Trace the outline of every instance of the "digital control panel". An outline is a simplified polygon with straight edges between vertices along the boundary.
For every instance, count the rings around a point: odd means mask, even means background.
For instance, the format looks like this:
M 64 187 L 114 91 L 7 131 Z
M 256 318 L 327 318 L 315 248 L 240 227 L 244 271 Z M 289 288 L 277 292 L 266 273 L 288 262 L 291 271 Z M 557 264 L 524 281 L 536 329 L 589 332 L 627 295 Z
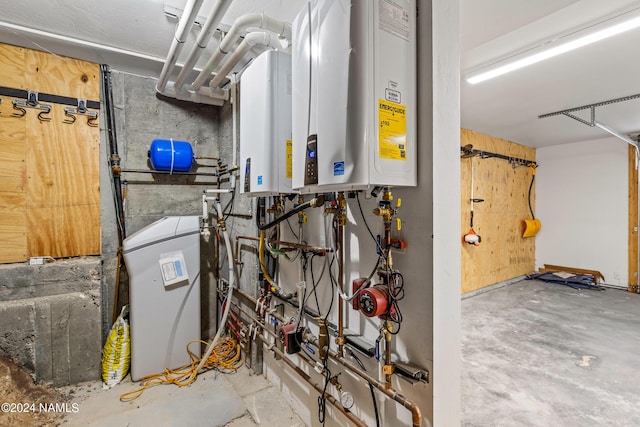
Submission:
M 305 160 L 305 170 L 304 185 L 313 185 L 318 184 L 318 171 L 317 148 L 317 134 L 312 134 L 307 139 L 306 153 Z

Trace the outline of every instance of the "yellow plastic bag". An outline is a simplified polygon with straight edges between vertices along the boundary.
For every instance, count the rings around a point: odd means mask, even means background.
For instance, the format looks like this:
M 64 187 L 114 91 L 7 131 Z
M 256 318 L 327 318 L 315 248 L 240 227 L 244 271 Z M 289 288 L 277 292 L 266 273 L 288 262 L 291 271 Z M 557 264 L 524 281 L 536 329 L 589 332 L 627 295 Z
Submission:
M 112 326 L 103 349 L 101 364 L 102 364 L 102 378 L 106 388 L 110 388 L 118 384 L 125 378 L 128 373 L 130 365 L 130 327 L 128 321 L 125 317 L 128 312 L 128 306 L 125 305 L 122 309 L 120 314 Z

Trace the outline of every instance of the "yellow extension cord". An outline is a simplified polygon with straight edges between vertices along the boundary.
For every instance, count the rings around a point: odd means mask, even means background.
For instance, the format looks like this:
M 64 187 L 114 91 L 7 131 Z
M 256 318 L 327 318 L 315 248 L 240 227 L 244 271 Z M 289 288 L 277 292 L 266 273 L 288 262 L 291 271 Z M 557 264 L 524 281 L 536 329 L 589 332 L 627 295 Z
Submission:
M 123 394 L 119 397 L 122 402 L 126 402 L 134 400 L 141 396 L 146 389 L 159 385 L 168 384 L 174 384 L 180 387 L 188 386 L 194 382 L 198 374 L 197 367 L 201 360 L 194 355 L 189 349 L 189 345 L 193 343 L 198 343 L 209 345 L 209 343 L 199 340 L 192 340 L 187 345 L 187 351 L 192 361 L 188 364 L 176 369 L 166 369 L 165 372 L 146 376 L 141 379 L 142 386 L 135 390 Z M 234 338 L 221 338 L 203 367 L 207 369 L 219 369 L 235 371 L 241 363 L 239 363 L 241 356 L 240 346 Z

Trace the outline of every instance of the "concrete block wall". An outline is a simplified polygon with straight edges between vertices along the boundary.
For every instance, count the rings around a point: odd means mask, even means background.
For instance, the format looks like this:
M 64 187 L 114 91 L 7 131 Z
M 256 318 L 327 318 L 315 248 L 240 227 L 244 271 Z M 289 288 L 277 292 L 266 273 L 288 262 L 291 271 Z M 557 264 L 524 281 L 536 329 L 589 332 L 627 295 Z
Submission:
M 99 256 L 66 260 L 60 260 L 40 266 L 31 266 L 24 264 L 10 264 L 0 266 L 0 322 L 2 329 L 0 336 L 0 354 L 8 356 L 34 376 L 37 381 L 58 386 L 100 378 L 101 337 L 100 328 L 100 296 L 101 262 Z
M 59 260 L 40 266 L 21 264 L 0 265 L 0 355 L 8 356 L 30 373 L 37 381 L 57 386 L 99 379 L 102 346 L 112 323 L 118 248 L 117 229 L 106 136 L 102 119 L 100 164 L 102 256 Z M 119 150 L 123 168 L 148 170 L 147 152 L 153 138 L 173 138 L 191 142 L 198 156 L 218 157 L 220 141 L 231 147 L 231 128 L 228 124 L 223 132 L 219 132 L 220 107 L 205 106 L 156 97 L 154 79 L 113 71 L 112 78 Z M 166 215 L 201 215 L 201 190 L 213 187 L 216 181 L 213 177 L 188 177 L 142 174 L 124 174 L 122 179 L 128 181 L 126 228 L 129 235 Z M 214 248 L 211 242 L 203 242 L 201 248 L 203 270 L 201 274 L 202 324 L 203 338 L 215 332 L 215 305 Z M 127 277 L 124 273 L 119 299 L 123 304 L 128 302 Z M 251 209 L 236 200 L 234 211 L 243 211 Z M 232 161 L 229 147 L 224 154 L 224 162 Z M 213 169 L 200 167 L 201 171 L 213 172 Z M 225 107 L 225 114 L 230 117 L 230 107 Z M 230 201 L 226 195 L 224 206 Z
M 230 131 L 219 135 L 220 107 L 189 103 L 157 96 L 155 90 L 156 80 L 113 70 L 112 75 L 113 95 L 119 155 L 123 169 L 150 170 L 148 151 L 153 139 L 157 138 L 181 140 L 191 142 L 195 156 L 220 157 L 221 139 L 230 140 Z M 126 231 L 128 236 L 165 216 L 202 214 L 201 201 L 202 190 L 216 187 L 216 177 L 128 173 L 123 173 L 121 179 L 127 182 L 127 193 L 125 217 Z M 108 163 L 106 140 L 103 136 L 103 154 L 101 180 L 103 273 L 102 288 L 102 337 L 105 339 L 112 322 L 118 247 L 116 221 L 112 190 L 104 191 L 112 188 Z M 215 266 L 213 238 L 210 242 L 201 242 L 201 299 L 203 307 L 201 321 L 203 338 L 215 333 Z M 201 172 L 215 172 L 213 160 L 202 160 L 191 170 Z M 128 303 L 128 287 L 127 278 L 124 274 L 119 293 L 120 304 Z M 229 196 L 224 195 L 223 206 L 229 201 Z M 223 161 L 231 161 L 231 157 L 224 156 Z

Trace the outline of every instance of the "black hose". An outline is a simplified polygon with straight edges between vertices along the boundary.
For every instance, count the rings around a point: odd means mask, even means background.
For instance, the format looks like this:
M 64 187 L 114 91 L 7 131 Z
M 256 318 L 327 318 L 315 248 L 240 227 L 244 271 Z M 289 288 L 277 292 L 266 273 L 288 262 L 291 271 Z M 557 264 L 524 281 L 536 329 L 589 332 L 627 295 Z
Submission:
M 532 186 L 533 186 L 535 178 L 535 172 L 532 176 L 532 180 L 531 180 L 528 192 L 528 203 L 531 215 L 533 220 L 535 220 L 535 216 L 532 208 L 531 199 Z
M 368 383 L 372 398 L 375 415 L 376 421 L 376 427 L 380 427 L 380 421 L 378 408 L 377 403 L 377 401 L 375 397 L 375 392 L 372 384 Z M 366 372 L 366 369 L 364 365 L 360 359 L 352 352 L 351 351 L 351 355 L 353 358 L 358 364 L 362 370 Z
M 295 207 L 291 210 L 287 212 L 279 217 L 268 223 L 263 225 L 259 223 L 259 219 L 257 217 L 257 223 L 258 229 L 262 231 L 271 228 L 283 221 L 300 212 L 310 207 L 316 207 L 322 205 L 324 202 L 324 196 L 319 196 L 307 202 L 301 204 Z

